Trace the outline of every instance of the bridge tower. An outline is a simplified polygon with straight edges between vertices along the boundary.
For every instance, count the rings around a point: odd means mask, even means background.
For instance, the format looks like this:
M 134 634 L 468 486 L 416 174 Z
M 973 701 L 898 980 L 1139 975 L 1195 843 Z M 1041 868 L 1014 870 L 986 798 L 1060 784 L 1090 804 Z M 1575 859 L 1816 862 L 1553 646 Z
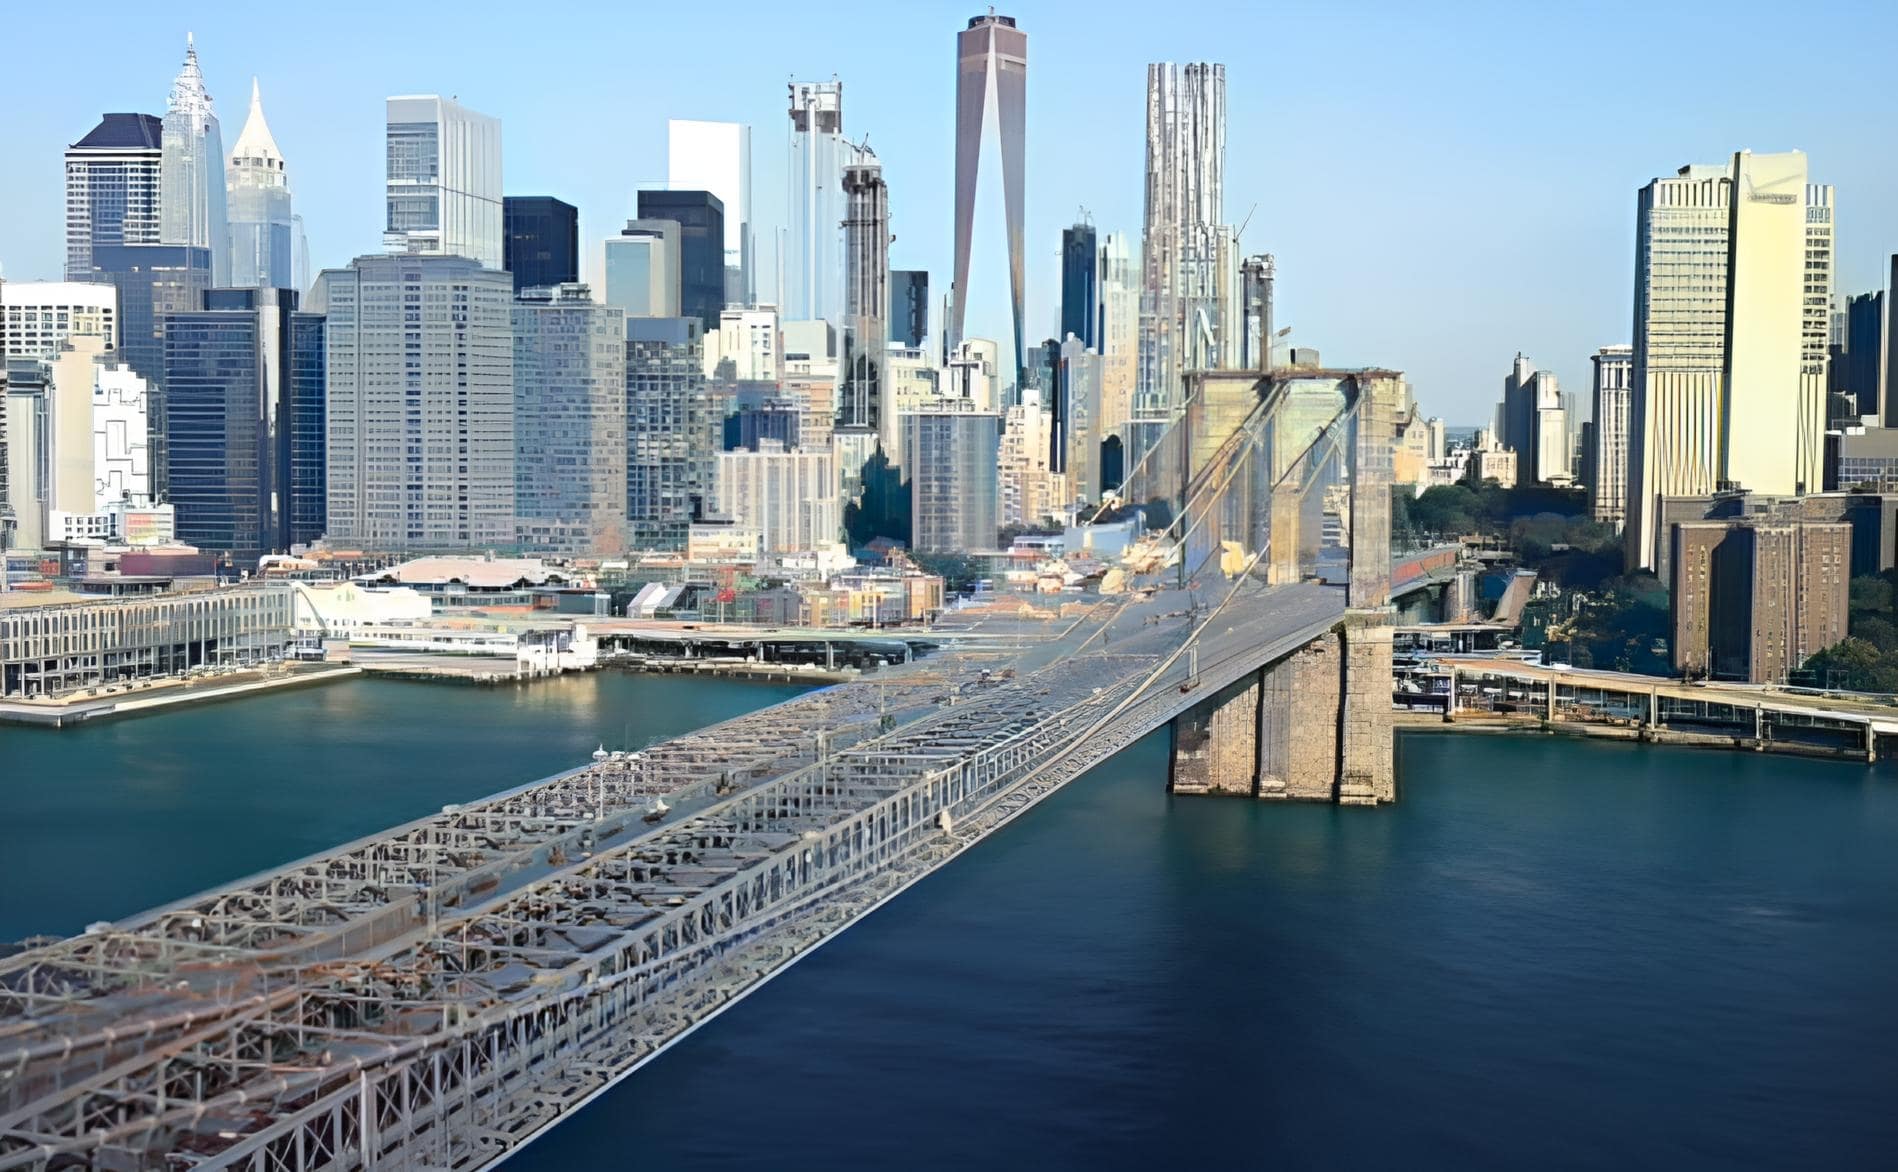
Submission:
M 1391 707 L 1391 667 L 1394 612 L 1390 604 L 1390 510 L 1395 414 L 1401 392 L 1399 375 L 1382 370 L 1348 371 L 1281 371 L 1264 379 L 1258 393 L 1269 411 L 1277 402 L 1292 404 L 1295 391 L 1334 381 L 1347 407 L 1329 426 L 1349 422 L 1343 450 L 1347 504 L 1348 564 L 1344 573 L 1345 610 L 1340 622 L 1300 649 L 1266 663 L 1208 696 L 1173 722 L 1172 790 L 1177 793 L 1213 793 L 1374 806 L 1396 800 Z M 1306 579 L 1312 542 L 1302 528 L 1313 511 L 1310 493 L 1323 491 L 1323 484 L 1303 483 L 1273 464 L 1267 484 L 1255 483 L 1246 523 L 1268 536 L 1255 574 L 1276 586 Z M 1262 429 L 1270 446 L 1279 429 Z

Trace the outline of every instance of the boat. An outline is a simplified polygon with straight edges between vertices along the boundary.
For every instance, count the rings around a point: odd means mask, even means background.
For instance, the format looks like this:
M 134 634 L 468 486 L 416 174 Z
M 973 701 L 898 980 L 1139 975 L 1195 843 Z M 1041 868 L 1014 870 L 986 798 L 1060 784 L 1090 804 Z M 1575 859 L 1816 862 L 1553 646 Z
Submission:
M 663 819 L 671 808 L 661 798 L 656 800 L 643 817 L 643 821 L 647 823 L 656 823 Z

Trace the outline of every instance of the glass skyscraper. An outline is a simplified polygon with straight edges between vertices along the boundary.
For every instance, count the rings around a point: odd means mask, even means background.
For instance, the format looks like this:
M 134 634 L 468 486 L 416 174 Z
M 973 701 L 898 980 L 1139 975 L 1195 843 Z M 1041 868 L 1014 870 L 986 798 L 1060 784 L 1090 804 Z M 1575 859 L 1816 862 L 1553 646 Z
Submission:
M 504 198 L 504 266 L 512 276 L 517 297 L 524 289 L 550 287 L 579 281 L 578 208 L 551 196 L 508 196 Z
M 629 220 L 621 234 L 604 240 L 600 254 L 603 285 L 598 294 L 604 303 L 624 310 L 630 316 L 675 317 L 680 315 L 680 225 L 673 220 Z
M 1081 340 L 1085 349 L 1100 351 L 1100 293 L 1097 236 L 1094 228 L 1090 223 L 1078 222 L 1062 232 L 1062 272 L 1061 341 L 1071 335 Z
M 210 250 L 214 286 L 229 285 L 229 239 L 225 163 L 219 124 L 203 80 L 194 46 L 188 33 L 186 59 L 171 88 L 167 112 L 162 121 L 162 210 L 160 240 L 165 243 L 204 248 Z
M 93 249 L 98 245 L 155 244 L 161 239 L 162 122 L 152 114 L 110 113 L 80 141 L 71 145 L 65 153 L 66 241 L 65 280 L 88 281 L 95 279 Z
M 842 221 L 844 216 L 842 181 L 845 151 L 842 135 L 842 82 L 790 83 L 790 154 L 789 213 L 782 265 L 783 287 L 780 294 L 782 318 L 787 321 L 824 319 L 838 325 L 844 314 Z
M 436 95 L 389 97 L 386 102 L 386 223 L 384 245 L 392 250 L 468 257 L 493 270 L 504 267 L 501 122 Z
M 927 338 L 929 317 L 929 273 L 921 270 L 891 270 L 889 274 L 891 306 L 889 340 L 893 343 L 907 348 L 920 349 Z
M 302 293 L 295 270 L 295 222 L 285 162 L 265 120 L 258 86 L 254 79 L 249 114 L 233 147 L 226 172 L 228 190 L 230 287 L 292 288 Z
M 308 545 L 323 536 L 327 530 L 326 411 L 326 316 L 320 313 L 301 311 L 291 314 L 289 425 L 285 432 L 289 464 L 289 544 Z
M 626 366 L 625 317 L 618 309 L 593 302 L 585 285 L 567 284 L 536 288 L 513 305 L 515 384 L 516 514 L 521 544 L 528 549 L 574 554 L 618 554 L 626 548 Z
M 720 312 L 725 307 L 724 206 L 717 196 L 707 191 L 674 191 L 640 190 L 637 199 L 640 220 L 670 220 L 679 224 L 680 315 L 699 319 L 705 332 L 718 329 Z

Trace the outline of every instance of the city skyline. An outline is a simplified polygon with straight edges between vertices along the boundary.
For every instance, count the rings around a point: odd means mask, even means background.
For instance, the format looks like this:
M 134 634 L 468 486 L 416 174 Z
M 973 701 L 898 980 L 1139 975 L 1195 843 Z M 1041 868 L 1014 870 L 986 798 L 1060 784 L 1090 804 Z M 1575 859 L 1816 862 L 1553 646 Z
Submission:
M 1136 39 L 1114 35 L 1111 7 L 1089 26 L 1061 20 L 1055 6 L 1027 3 L 1006 10 L 1036 38 L 1036 68 L 1028 86 L 1027 338 L 1052 337 L 1059 321 L 1059 233 L 1084 205 L 1102 232 L 1133 232 L 1141 219 L 1142 80 L 1149 61 L 1208 59 L 1228 65 L 1231 145 L 1226 219 L 1249 223 L 1243 246 L 1280 258 L 1280 319 L 1331 362 L 1401 365 L 1430 409 L 1459 426 L 1483 422 L 1509 355 L 1524 350 L 1570 386 L 1585 386 L 1596 348 L 1630 341 L 1634 192 L 1687 163 L 1733 152 L 1803 149 L 1838 192 L 1838 288 L 1842 297 L 1882 286 L 1884 257 L 1898 248 L 1898 168 L 1870 132 L 1833 113 L 1875 95 L 1877 35 L 1856 35 L 1841 45 L 1841 85 L 1794 99 L 1730 88 L 1654 107 L 1631 83 L 1666 64 L 1670 30 L 1694 24 L 1694 10 L 1648 16 L 1650 37 L 1606 58 L 1593 46 L 1604 15 L 1539 14 L 1532 29 L 1485 20 L 1486 7 L 1438 24 L 1379 5 L 1355 15 L 1223 13 Z M 346 6 L 322 26 L 301 31 L 295 60 L 274 39 L 285 28 L 243 20 L 237 5 L 210 5 L 188 17 L 128 11 L 97 44 L 98 68 L 69 75 L 38 59 L 20 62 L 21 103 L 0 132 L 8 157 L 31 161 L 0 222 L 0 264 L 13 280 L 59 276 L 57 157 L 109 111 L 162 112 L 182 33 L 194 32 L 207 87 L 233 110 L 255 74 L 269 93 L 272 130 L 298 169 L 297 199 L 311 242 L 312 272 L 376 249 L 382 225 L 382 101 L 393 93 L 442 92 L 504 121 L 507 193 L 554 195 L 580 205 L 582 242 L 597 242 L 633 215 L 634 191 L 665 176 L 667 119 L 726 119 L 752 126 L 760 296 L 773 286 L 785 186 L 784 79 L 838 76 L 851 88 L 852 138 L 869 137 L 902 199 L 893 202 L 892 266 L 930 270 L 937 299 L 948 284 L 952 249 L 954 86 L 953 37 L 980 6 L 934 3 L 875 17 L 875 37 L 837 40 L 848 13 L 816 30 L 758 15 L 722 30 L 725 67 L 701 72 L 667 65 L 635 76 L 585 68 L 613 46 L 568 30 L 534 30 L 503 48 L 477 14 L 424 63 L 351 32 L 371 10 Z M 1301 40 L 1354 38 L 1354 86 L 1313 85 L 1319 66 L 1226 54 L 1254 26 Z M 1469 63 L 1529 49 L 1556 55 L 1536 88 L 1499 100 L 1492 82 L 1465 77 Z M 575 82 L 555 93 L 497 80 L 496 64 L 533 48 L 568 59 Z M 1744 23 L 1693 25 L 1708 53 L 1753 47 Z M 1898 15 L 1833 5 L 1862 34 L 1898 27 Z M 612 130 L 623 149 L 575 167 L 582 138 Z M 683 15 L 656 11 L 637 18 L 653 34 L 686 31 Z M 54 28 L 50 16 L 25 11 L 14 18 L 26 37 Z M 1283 183 L 1287 158 L 1322 182 Z M 1455 254 L 1415 248 L 1420 239 L 1460 241 Z M 1541 293 L 1524 297 L 1517 270 L 1529 264 Z M 342 58 L 354 64 L 343 80 L 320 63 Z M 1367 287 L 1360 274 L 1382 266 L 1390 276 Z M 1471 198 L 1478 188 L 1513 192 L 1509 199 Z M 571 30 L 604 17 L 577 13 Z

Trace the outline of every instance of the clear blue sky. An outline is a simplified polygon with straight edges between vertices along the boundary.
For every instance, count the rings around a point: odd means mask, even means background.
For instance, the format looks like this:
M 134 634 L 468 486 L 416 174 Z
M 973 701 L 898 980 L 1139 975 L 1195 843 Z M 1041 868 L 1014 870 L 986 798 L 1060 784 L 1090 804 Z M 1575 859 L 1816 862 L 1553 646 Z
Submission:
M 1229 89 L 1228 218 L 1250 218 L 1245 245 L 1279 256 L 1279 319 L 1334 364 L 1383 364 L 1408 371 L 1427 409 L 1460 424 L 1485 420 L 1517 349 L 1583 392 L 1594 347 L 1628 340 L 1635 189 L 1689 161 L 1717 161 L 1739 148 L 1807 150 L 1815 178 L 1838 186 L 1841 292 L 1878 288 L 1883 258 L 1898 250 L 1898 175 L 1891 60 L 1898 38 L 1898 3 L 1414 3 L 1147 4 L 1026 1 L 1001 7 L 1029 33 L 1027 222 L 1030 338 L 1054 332 L 1059 232 L 1084 205 L 1101 230 L 1140 230 L 1144 64 L 1153 60 L 1225 62 Z M 8 5 L 8 106 L 0 127 L 8 183 L 0 192 L 0 263 L 11 278 L 57 277 L 62 255 L 61 151 L 107 110 L 161 112 L 191 29 L 229 146 L 242 124 L 251 75 L 257 74 L 319 268 L 379 247 L 383 98 L 390 93 L 441 92 L 503 119 L 507 192 L 556 194 L 581 207 L 583 240 L 603 235 L 629 214 L 640 181 L 664 178 L 667 117 L 743 120 L 754 126 L 754 218 L 764 252 L 784 209 L 786 79 L 842 77 L 849 136 L 869 135 L 891 186 L 895 267 L 927 267 L 937 290 L 947 284 L 952 238 L 954 34 L 983 4 L 916 0 L 893 3 L 458 3 L 450 10 L 348 0 L 325 4 L 106 2 L 89 7 L 81 31 L 67 6 Z

